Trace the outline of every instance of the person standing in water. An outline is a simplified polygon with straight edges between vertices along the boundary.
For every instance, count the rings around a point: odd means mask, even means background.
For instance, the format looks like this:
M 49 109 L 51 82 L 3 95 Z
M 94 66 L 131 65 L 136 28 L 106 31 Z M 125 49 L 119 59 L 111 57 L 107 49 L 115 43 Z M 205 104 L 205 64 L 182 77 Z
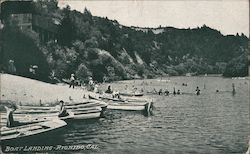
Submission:
M 200 90 L 198 86 L 197 85 L 196 91 L 196 95 L 200 95 Z
M 176 95 L 175 86 L 174 88 L 173 95 Z
M 162 93 L 162 89 L 160 89 L 158 93 L 158 95 L 161 95 Z
M 177 95 L 180 95 L 181 93 L 179 89 L 177 91 Z
M 235 86 L 233 82 L 232 87 L 232 94 L 235 95 L 236 93 Z
M 164 92 L 167 97 L 169 95 L 169 91 L 166 89 L 168 88 L 166 88 L 165 92 Z

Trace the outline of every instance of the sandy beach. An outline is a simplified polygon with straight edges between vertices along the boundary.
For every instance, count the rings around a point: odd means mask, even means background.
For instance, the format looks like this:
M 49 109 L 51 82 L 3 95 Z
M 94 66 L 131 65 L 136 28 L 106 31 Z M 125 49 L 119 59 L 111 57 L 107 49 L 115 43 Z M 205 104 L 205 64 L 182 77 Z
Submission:
M 0 101 L 3 102 L 12 102 L 20 104 L 35 105 L 44 104 L 42 105 L 54 104 L 60 100 L 64 100 L 65 102 L 70 101 L 82 101 L 85 94 L 86 98 L 90 92 L 87 91 L 79 87 L 75 87 L 75 89 L 71 88 L 66 84 L 51 84 L 31 79 L 13 75 L 7 74 L 0 74 L 0 95 Z

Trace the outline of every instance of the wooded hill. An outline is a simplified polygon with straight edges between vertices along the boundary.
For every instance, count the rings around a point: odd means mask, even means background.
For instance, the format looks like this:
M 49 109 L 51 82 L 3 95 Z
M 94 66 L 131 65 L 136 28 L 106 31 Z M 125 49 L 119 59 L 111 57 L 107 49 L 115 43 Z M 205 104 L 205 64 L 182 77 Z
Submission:
M 179 29 L 172 27 L 144 28 L 136 27 L 128 27 L 120 24 L 114 20 L 93 16 L 90 11 L 85 8 L 82 13 L 74 10 L 71 10 L 69 6 L 63 9 L 59 9 L 56 2 L 34 2 L 35 13 L 47 18 L 52 22 L 56 20 L 60 23 L 57 27 L 57 40 L 49 40 L 45 42 L 39 40 L 38 33 L 31 31 L 21 31 L 16 28 L 12 22 L 4 27 L 1 33 L 5 32 L 5 36 L 10 36 L 3 42 L 8 52 L 3 60 L 14 59 L 17 66 L 17 72 L 21 75 L 27 75 L 28 65 L 33 64 L 38 65 L 40 74 L 39 78 L 46 79 L 52 71 L 58 79 L 69 78 L 71 73 L 75 73 L 78 79 L 86 80 L 88 76 L 92 76 L 94 80 L 101 81 L 104 79 L 109 81 L 136 78 L 152 78 L 158 76 L 171 76 L 184 75 L 188 73 L 195 75 L 206 74 L 222 74 L 227 77 L 240 76 L 246 76 L 248 73 L 247 55 L 249 54 L 248 47 L 248 43 L 249 39 L 243 34 L 231 35 L 224 36 L 220 32 L 205 25 L 192 29 Z

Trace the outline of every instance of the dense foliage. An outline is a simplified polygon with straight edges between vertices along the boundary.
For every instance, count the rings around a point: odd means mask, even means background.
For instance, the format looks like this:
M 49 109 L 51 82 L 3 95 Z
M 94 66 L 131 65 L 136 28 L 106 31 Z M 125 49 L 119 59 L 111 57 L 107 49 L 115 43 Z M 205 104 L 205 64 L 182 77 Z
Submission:
M 43 16 L 60 19 L 60 24 L 58 27 L 58 41 L 52 40 L 44 42 L 35 39 L 37 49 L 25 49 L 28 55 L 30 50 L 38 52 L 43 55 L 38 57 L 42 62 L 45 58 L 48 66 L 43 68 L 51 72 L 58 78 L 69 78 L 71 73 L 76 73 L 76 77 L 84 81 L 90 76 L 99 81 L 107 80 L 111 81 L 132 78 L 138 78 L 145 77 L 150 78 L 161 75 L 183 75 L 190 73 L 195 75 L 204 74 L 223 74 L 226 76 L 243 76 L 247 75 L 247 62 L 243 57 L 248 54 L 248 39 L 244 34 L 234 36 L 232 35 L 224 36 L 219 31 L 212 29 L 205 25 L 192 29 L 179 29 L 171 27 L 148 28 L 128 27 L 121 25 L 116 21 L 109 20 L 108 18 L 104 18 L 92 16 L 91 12 L 85 8 L 82 13 L 74 10 L 72 11 L 69 6 L 61 10 L 56 7 L 56 1 L 48 3 L 39 1 L 35 3 L 37 13 Z

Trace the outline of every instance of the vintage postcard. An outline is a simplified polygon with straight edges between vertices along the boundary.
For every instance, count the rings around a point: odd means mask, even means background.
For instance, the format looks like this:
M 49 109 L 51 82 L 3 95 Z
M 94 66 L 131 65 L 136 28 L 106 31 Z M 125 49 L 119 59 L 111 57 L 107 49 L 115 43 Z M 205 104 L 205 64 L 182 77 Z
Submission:
M 249 0 L 243 0 L 95 0 L 0 0 L 0 136 L 2 153 L 70 153 L 125 154 L 130 153 L 141 154 L 250 154 L 250 116 L 249 81 Z

